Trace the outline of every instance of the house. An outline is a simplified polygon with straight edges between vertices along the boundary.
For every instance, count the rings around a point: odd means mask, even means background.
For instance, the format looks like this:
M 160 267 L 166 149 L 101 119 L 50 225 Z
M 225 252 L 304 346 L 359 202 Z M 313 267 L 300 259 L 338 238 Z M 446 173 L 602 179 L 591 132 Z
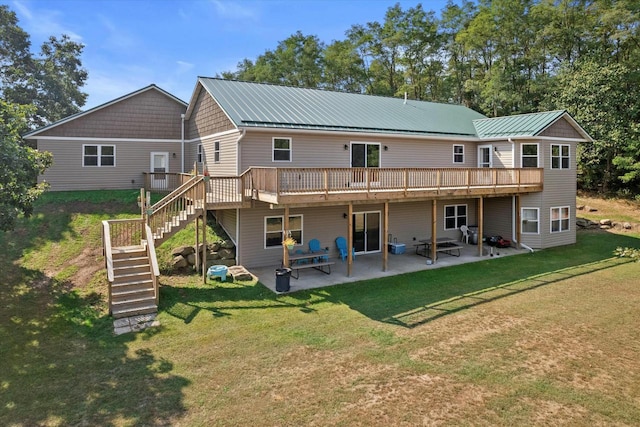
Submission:
M 145 185 L 145 171 L 183 173 L 183 166 L 180 161 L 184 142 L 181 132 L 183 115 L 187 107 L 186 103 L 155 85 L 151 85 L 84 112 L 78 113 L 24 135 L 24 140 L 35 141 L 39 150 L 53 153 L 54 164 L 38 179 L 49 183 L 51 191 L 117 189 L 136 189 Z M 158 188 L 168 185 L 160 177 L 154 184 Z
M 169 176 L 196 167 L 207 186 L 206 210 L 212 211 L 236 245 L 237 263 L 250 267 L 279 265 L 283 258 L 282 239 L 290 234 L 303 249 L 314 237 L 336 257 L 335 237 L 345 236 L 357 254 L 380 253 L 384 270 L 387 257 L 386 245 L 389 234 L 402 243 L 443 236 L 459 238 L 461 225 L 476 226 L 480 236 L 500 235 L 528 248 L 544 248 L 575 243 L 576 149 L 579 143 L 592 139 L 565 110 L 494 118 L 488 118 L 464 106 L 200 77 L 188 105 L 153 86 L 28 134 L 25 138 L 37 141 L 38 148 L 52 151 L 57 165 L 44 174 L 53 190 L 95 188 L 133 188 L 144 182 L 147 188 L 174 189 L 186 179 L 168 183 Z M 158 107 L 150 111 L 146 101 Z M 481 238 L 477 247 L 482 254 Z

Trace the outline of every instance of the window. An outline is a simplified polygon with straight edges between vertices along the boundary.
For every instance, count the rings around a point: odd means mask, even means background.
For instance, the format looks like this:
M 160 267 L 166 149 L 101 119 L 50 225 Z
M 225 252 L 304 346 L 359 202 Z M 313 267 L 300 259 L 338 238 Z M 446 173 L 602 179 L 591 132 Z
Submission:
M 569 230 L 570 216 L 570 212 L 569 207 L 555 207 L 551 209 L 551 233 L 563 232 Z
M 214 144 L 214 161 L 215 163 L 219 163 L 220 161 L 220 141 L 215 141 Z
M 522 144 L 521 163 L 522 168 L 538 168 L 538 144 Z
M 273 138 L 273 161 L 291 161 L 291 138 Z
M 444 217 L 445 225 L 445 230 L 449 230 L 458 229 L 463 225 L 467 225 L 467 205 L 449 205 L 444 207 L 445 213 Z
M 265 217 L 265 248 L 276 247 L 280 247 L 284 238 L 284 216 L 275 216 L 273 217 Z M 303 224 L 302 215 L 290 215 L 289 218 L 290 236 L 296 240 L 297 244 L 304 244 L 303 239 L 303 232 L 302 234 Z
M 521 229 L 522 233 L 527 234 L 539 234 L 539 208 L 522 208 L 521 213 Z
M 453 148 L 453 163 L 464 163 L 464 146 L 462 145 L 454 145 Z
M 570 165 L 570 146 L 566 144 L 551 144 L 551 169 L 569 169 Z
M 202 162 L 203 164 L 203 148 L 202 144 L 198 144 L 197 147 L 197 163 L 201 164 Z
M 96 166 L 100 167 L 105 166 L 115 166 L 115 145 L 83 145 L 83 166 Z

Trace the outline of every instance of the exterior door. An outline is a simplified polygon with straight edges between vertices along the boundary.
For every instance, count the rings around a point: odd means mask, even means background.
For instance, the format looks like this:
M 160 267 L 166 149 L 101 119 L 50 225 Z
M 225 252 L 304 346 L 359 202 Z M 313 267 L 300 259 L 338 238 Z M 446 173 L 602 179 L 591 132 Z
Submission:
M 381 214 L 378 210 L 377 212 L 361 212 L 353 214 L 353 222 L 354 226 L 353 231 L 353 244 L 356 252 L 361 253 L 380 252 L 381 236 L 381 228 L 380 226 Z
M 158 190 L 168 190 L 168 180 L 166 174 L 169 170 L 168 168 L 169 156 L 169 152 L 151 152 L 151 164 L 150 168 L 151 176 L 151 189 Z
M 351 168 L 380 168 L 380 143 L 351 143 Z M 367 182 L 379 182 L 377 171 L 373 170 L 372 172 L 370 169 L 368 175 L 360 171 L 354 171 L 353 178 L 353 183 L 361 183 L 365 186 Z
M 491 145 L 487 145 L 483 146 L 478 146 L 478 168 L 488 168 L 492 167 L 492 149 Z

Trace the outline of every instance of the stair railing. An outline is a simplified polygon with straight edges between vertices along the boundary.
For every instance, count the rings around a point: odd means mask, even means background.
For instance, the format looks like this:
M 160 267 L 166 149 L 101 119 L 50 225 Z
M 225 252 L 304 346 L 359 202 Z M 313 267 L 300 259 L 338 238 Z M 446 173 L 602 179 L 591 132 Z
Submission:
M 159 287 L 158 278 L 160 275 L 155 248 L 154 238 L 151 229 L 148 225 L 145 225 L 145 232 L 147 245 L 146 246 L 148 259 L 150 261 L 154 292 L 155 301 L 156 307 L 159 303 Z

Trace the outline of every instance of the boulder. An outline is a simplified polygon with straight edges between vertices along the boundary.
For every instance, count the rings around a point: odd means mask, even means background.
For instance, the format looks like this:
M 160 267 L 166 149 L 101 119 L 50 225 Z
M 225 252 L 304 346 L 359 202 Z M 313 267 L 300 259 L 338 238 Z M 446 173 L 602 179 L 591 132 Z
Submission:
M 207 256 L 208 259 L 216 260 L 221 258 L 218 252 L 209 252 Z
M 598 210 L 594 208 L 589 206 L 585 206 L 584 209 L 585 211 L 590 212 L 595 212 Z
M 224 249 L 220 249 L 217 253 L 222 259 L 230 259 L 235 258 L 235 250 L 223 248 Z
M 172 256 L 176 257 L 181 255 L 183 256 L 187 256 L 190 254 L 195 252 L 194 248 L 191 246 L 181 246 L 172 250 Z
M 601 219 L 599 222 L 600 225 L 603 226 L 612 226 L 612 220 L 610 219 Z
M 186 259 L 190 266 L 191 264 L 192 266 L 196 264 L 196 254 L 194 253 L 190 253 L 186 258 Z
M 181 255 L 179 255 L 174 257 L 171 263 L 171 265 L 173 269 L 179 269 L 187 267 L 189 264 L 187 260 Z
M 576 208 L 578 210 L 583 210 L 585 209 L 585 205 L 577 205 Z
M 220 242 L 218 241 L 216 242 L 214 242 L 209 245 L 209 250 L 213 252 L 217 252 L 220 248 Z
M 583 228 L 587 228 L 589 227 L 591 222 L 589 220 L 582 218 L 577 218 L 576 221 L 576 225 L 579 227 Z
M 235 244 L 230 240 L 225 240 L 220 244 L 221 248 L 227 249 L 231 249 L 235 248 Z
M 626 230 L 630 230 L 632 227 L 632 225 L 628 222 L 624 222 L 623 224 L 623 228 Z

